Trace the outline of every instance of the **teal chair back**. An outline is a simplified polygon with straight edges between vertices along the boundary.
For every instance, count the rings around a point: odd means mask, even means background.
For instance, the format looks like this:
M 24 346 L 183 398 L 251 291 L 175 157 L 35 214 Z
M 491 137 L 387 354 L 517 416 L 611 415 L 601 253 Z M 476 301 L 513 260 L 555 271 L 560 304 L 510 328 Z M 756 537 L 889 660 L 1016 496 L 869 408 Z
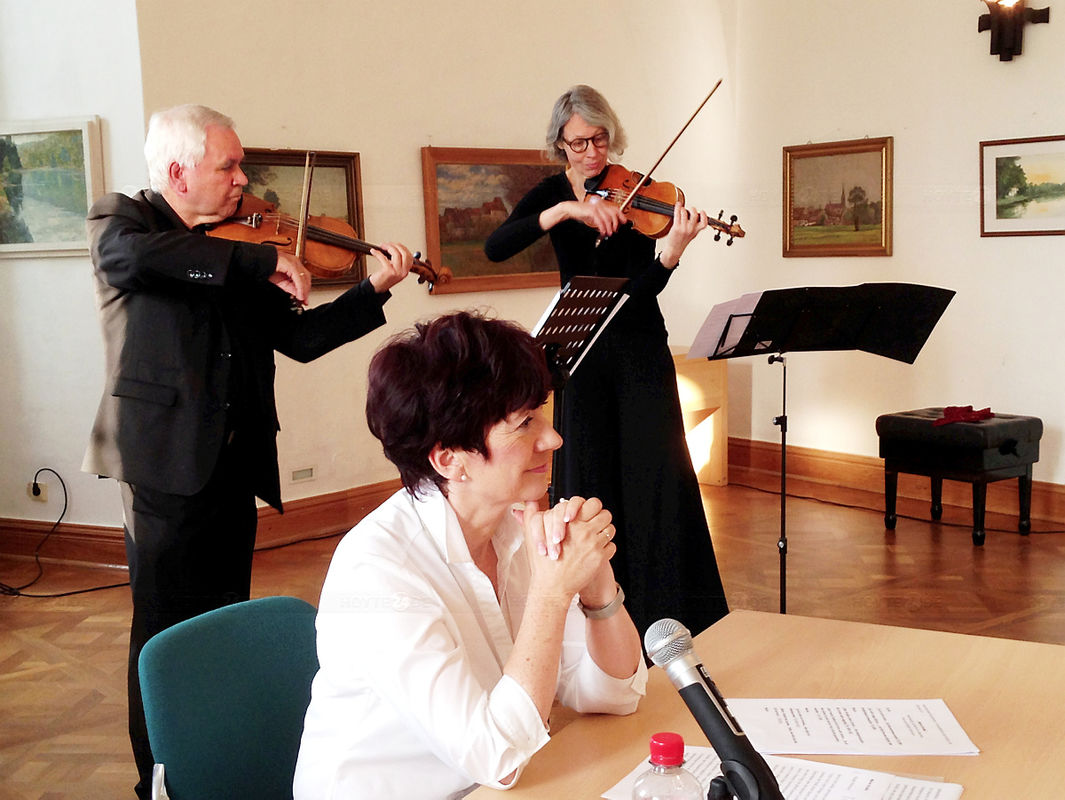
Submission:
M 315 607 L 295 597 L 268 597 L 230 605 L 184 621 L 152 637 L 143 648 L 139 662 L 140 679 L 150 744 L 156 762 L 164 765 L 166 789 L 171 800 L 291 800 L 293 775 L 314 673 L 318 670 L 315 642 Z

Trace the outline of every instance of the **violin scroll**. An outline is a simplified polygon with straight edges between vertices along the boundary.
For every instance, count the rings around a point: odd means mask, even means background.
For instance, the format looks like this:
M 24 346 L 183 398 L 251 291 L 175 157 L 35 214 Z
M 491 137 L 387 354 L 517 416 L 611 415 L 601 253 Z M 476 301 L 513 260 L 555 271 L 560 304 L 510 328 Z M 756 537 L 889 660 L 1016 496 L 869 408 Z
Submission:
M 451 269 L 447 267 L 434 268 L 431 264 L 428 259 L 423 259 L 419 251 L 413 252 L 414 262 L 410 271 L 417 275 L 419 284 L 426 283 L 430 284 L 428 287 L 431 291 L 435 284 L 444 284 L 450 282 L 453 277 Z
M 710 218 L 708 221 L 710 226 L 715 229 L 714 241 L 720 241 L 723 233 L 728 236 L 725 246 L 731 246 L 735 238 L 741 238 L 745 236 L 745 232 L 737 223 L 738 217 L 734 214 L 730 216 L 728 224 L 721 219 L 725 211 L 720 210 L 717 218 Z

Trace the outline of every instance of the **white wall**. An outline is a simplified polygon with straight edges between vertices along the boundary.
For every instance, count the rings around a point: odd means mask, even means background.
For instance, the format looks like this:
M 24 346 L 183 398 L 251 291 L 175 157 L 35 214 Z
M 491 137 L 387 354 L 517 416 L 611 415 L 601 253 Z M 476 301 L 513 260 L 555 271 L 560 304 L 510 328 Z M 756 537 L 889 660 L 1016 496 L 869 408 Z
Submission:
M 1065 483 L 1062 437 L 1065 369 L 1056 348 L 1064 332 L 1060 302 L 1065 285 L 1065 236 L 980 238 L 978 143 L 983 140 L 1065 134 L 1065 15 L 1056 7 L 1048 24 L 1026 26 L 1023 54 L 1007 63 L 989 55 L 989 33 L 977 33 L 977 19 L 987 6 L 977 0 L 878 0 L 874 2 L 742 0 L 736 37 L 740 182 L 738 194 L 749 234 L 736 258 L 738 268 L 721 275 L 714 292 L 719 298 L 780 286 L 856 284 L 867 281 L 903 281 L 948 287 L 958 292 L 913 366 L 862 353 L 794 354 L 788 360 L 789 444 L 871 456 L 878 454 L 873 421 L 879 413 L 926 406 L 959 405 L 1040 416 L 1046 425 L 1035 479 Z M 894 255 L 886 258 L 781 258 L 782 146 L 868 137 L 894 136 Z M 730 429 L 734 436 L 779 442 L 772 418 L 780 412 L 780 367 L 747 358 L 731 372 Z
M 59 258 L 3 258 L 0 267 L 0 517 L 55 520 L 62 509 L 62 490 L 55 476 L 46 472 L 39 478 L 49 486 L 47 504 L 29 500 L 25 487 L 40 467 L 56 469 L 70 491 L 66 522 L 121 525 L 121 510 L 116 486 L 78 471 L 102 385 L 103 348 L 96 318 L 88 253 Z M 0 120 L 23 121 L 98 115 L 102 121 L 105 187 L 143 186 L 147 178 L 142 155 L 144 116 L 141 100 L 140 58 L 134 0 L 45 0 L 0 0 Z
M 1064 237 L 979 238 L 977 142 L 988 139 L 1065 133 L 1060 53 L 1065 52 L 1065 18 L 1025 30 L 1025 53 L 1010 64 L 988 56 L 987 34 L 976 33 L 979 0 L 867 0 L 861 3 L 706 0 L 702 3 L 546 0 L 536 5 L 356 0 L 139 2 L 128 0 L 0 0 L 0 119 L 22 119 L 98 114 L 104 119 L 106 188 L 144 185 L 141 145 L 146 111 L 180 102 L 206 102 L 235 117 L 245 145 L 358 151 L 362 158 L 367 238 L 425 245 L 419 148 L 431 146 L 538 147 L 551 102 L 568 85 L 584 81 L 600 88 L 619 112 L 631 138 L 625 164 L 639 170 L 652 162 L 719 76 L 726 82 L 656 173 L 682 187 L 693 205 L 739 214 L 748 237 L 727 249 L 705 236 L 696 242 L 661 299 L 675 344 L 687 345 L 711 305 L 746 292 L 786 286 L 893 280 L 942 285 L 959 291 L 916 364 L 909 366 L 857 352 L 789 356 L 789 444 L 867 455 L 876 454 L 875 415 L 920 405 L 963 404 L 1042 416 L 1047 427 L 1035 478 L 1065 484 L 1059 394 L 1065 382 L 1056 344 Z M 77 472 L 102 380 L 102 357 L 86 258 L 0 260 L 0 326 L 5 356 L 0 367 L 0 517 L 55 519 L 58 491 L 47 506 L 25 499 L 25 484 L 40 465 L 57 467 L 72 490 L 67 521 L 117 525 L 120 517 L 115 487 Z M 362 421 L 365 363 L 380 341 L 413 321 L 458 307 L 485 306 L 530 326 L 551 295 L 551 289 L 430 296 L 412 281 L 395 292 L 386 328 L 307 367 L 278 359 L 282 473 L 313 463 L 317 481 L 283 486 L 286 500 L 384 480 L 394 475 Z M 781 253 L 781 148 L 789 145 L 891 135 L 895 143 L 894 256 L 887 258 L 782 258 Z M 774 442 L 780 402 L 780 371 L 755 358 L 731 362 L 731 435 Z

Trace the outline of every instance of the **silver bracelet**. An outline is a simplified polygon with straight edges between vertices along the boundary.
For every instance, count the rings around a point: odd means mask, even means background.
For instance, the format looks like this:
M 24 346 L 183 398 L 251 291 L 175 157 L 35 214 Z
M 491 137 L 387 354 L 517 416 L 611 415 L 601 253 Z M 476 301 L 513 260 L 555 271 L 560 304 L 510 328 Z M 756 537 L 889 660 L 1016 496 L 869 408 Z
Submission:
M 605 619 L 610 617 L 623 607 L 625 596 L 620 584 L 615 583 L 617 592 L 614 598 L 604 606 L 596 608 L 590 608 L 586 606 L 578 599 L 578 606 L 586 618 L 591 619 Z

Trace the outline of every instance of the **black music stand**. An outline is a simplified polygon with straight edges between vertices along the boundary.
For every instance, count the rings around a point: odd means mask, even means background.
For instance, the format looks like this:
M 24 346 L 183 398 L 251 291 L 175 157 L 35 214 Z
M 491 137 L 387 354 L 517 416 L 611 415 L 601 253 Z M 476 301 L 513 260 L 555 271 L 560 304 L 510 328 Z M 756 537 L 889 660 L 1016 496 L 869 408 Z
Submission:
M 585 276 L 575 276 L 556 294 L 532 331 L 533 337 L 544 349 L 554 388 L 554 405 L 553 420 L 556 431 L 561 428 L 565 384 L 577 368 L 596 340 L 627 298 L 623 291 L 629 279 Z M 560 450 L 556 450 L 552 459 L 552 478 L 549 496 L 552 506 L 556 500 Z
M 846 287 L 813 287 L 781 289 L 749 294 L 713 307 L 690 348 L 688 358 L 705 357 L 710 360 L 769 354 L 769 362 L 782 364 L 782 413 L 772 421 L 781 431 L 780 537 L 777 544 L 780 557 L 780 613 L 786 613 L 786 434 L 787 430 L 786 397 L 787 366 L 784 352 L 858 350 L 912 364 L 954 295 L 954 290 L 906 283 L 869 283 Z

